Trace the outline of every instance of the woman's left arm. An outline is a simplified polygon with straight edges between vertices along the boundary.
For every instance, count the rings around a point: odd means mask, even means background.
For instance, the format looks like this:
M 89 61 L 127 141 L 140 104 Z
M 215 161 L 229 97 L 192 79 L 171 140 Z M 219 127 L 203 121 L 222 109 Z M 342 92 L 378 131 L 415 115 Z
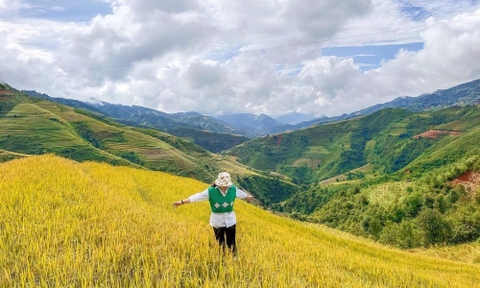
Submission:
M 237 187 L 236 193 L 236 197 L 242 199 L 246 199 L 244 200 L 250 201 L 255 198 L 254 196 L 238 188 Z

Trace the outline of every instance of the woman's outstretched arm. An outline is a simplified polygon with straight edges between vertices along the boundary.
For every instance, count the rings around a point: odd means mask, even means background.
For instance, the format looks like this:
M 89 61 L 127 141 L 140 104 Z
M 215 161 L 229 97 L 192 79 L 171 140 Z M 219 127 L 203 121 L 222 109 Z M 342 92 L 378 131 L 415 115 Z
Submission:
M 190 203 L 190 199 L 188 198 L 178 201 L 174 202 L 172 205 L 175 207 L 177 207 L 184 204 Z
M 173 207 L 177 207 L 188 203 L 196 202 L 208 200 L 208 189 L 207 189 L 203 191 L 195 194 L 185 199 L 177 201 L 172 204 Z
M 246 192 L 241 189 L 237 188 L 236 195 L 237 198 L 244 199 L 250 202 L 250 201 L 254 199 L 255 197 L 249 193 Z

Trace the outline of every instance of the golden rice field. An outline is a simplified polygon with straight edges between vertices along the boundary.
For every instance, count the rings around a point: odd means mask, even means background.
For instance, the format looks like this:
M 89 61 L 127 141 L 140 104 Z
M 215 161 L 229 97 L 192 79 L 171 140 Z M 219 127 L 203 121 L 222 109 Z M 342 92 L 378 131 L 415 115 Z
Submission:
M 414 252 L 427 255 L 440 257 L 453 260 L 460 261 L 468 263 L 473 263 L 480 264 L 480 242 L 479 241 L 471 243 L 463 244 L 455 246 L 444 246 L 426 249 L 422 248 L 417 248 L 412 250 Z
M 224 255 L 217 250 L 209 222 L 209 207 L 207 202 L 185 205 L 175 209 L 170 204 L 205 188 L 207 184 L 190 179 L 173 176 L 163 173 L 97 163 L 80 163 L 49 155 L 13 160 L 0 165 L 0 287 L 286 287 L 478 287 L 480 280 L 480 266 L 391 249 L 341 232 L 276 216 L 242 201 L 236 204 L 238 224 L 237 236 L 238 256 Z

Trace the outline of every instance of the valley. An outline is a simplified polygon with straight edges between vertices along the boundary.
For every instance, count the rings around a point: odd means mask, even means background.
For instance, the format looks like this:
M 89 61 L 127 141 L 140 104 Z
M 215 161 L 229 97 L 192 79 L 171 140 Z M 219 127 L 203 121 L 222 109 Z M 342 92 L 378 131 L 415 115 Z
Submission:
M 163 172 L 211 183 L 219 171 L 229 171 L 237 185 L 256 196 L 255 205 L 280 215 L 316 225 L 320 224 L 368 239 L 375 242 L 418 253 L 477 264 L 478 260 L 476 242 L 480 237 L 480 196 L 478 181 L 480 170 L 480 108 L 476 105 L 454 106 L 426 111 L 415 111 L 397 108 L 382 109 L 366 115 L 277 134 L 270 134 L 250 139 L 240 136 L 182 127 L 161 130 L 149 125 L 129 125 L 129 121 L 116 119 L 91 110 L 53 102 L 45 97 L 38 98 L 7 87 L 1 92 L 0 119 L 0 159 L 3 163 L 44 154 L 53 154 L 81 162 L 102 162 L 121 167 Z M 216 147 L 220 153 L 213 153 L 197 145 L 205 135 L 210 135 L 208 147 Z M 223 141 L 230 141 L 232 146 L 223 146 Z

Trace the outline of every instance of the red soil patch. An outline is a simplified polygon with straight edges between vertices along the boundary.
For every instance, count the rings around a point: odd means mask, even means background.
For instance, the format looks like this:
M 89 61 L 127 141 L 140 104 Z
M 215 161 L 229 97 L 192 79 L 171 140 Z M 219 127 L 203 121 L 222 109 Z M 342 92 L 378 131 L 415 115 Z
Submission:
M 462 132 L 454 131 L 436 130 L 431 130 L 415 135 L 414 137 L 415 139 L 424 138 L 430 138 L 434 139 L 444 135 L 455 136 L 462 134 L 460 133 Z
M 14 93 L 10 91 L 6 90 L 0 90 L 0 95 L 14 95 Z
M 457 178 L 458 180 L 467 182 L 474 183 L 478 175 L 477 175 L 471 171 L 469 171 L 461 175 Z
M 473 198 L 477 193 L 478 189 L 480 185 L 480 171 L 474 171 L 476 172 L 471 171 L 467 171 L 456 179 L 452 181 L 453 186 L 462 185 L 466 188 L 470 188 L 472 193 L 470 196 Z
M 12 96 L 15 94 L 10 91 L 6 90 L 0 90 L 0 102 L 8 102 L 12 100 Z

